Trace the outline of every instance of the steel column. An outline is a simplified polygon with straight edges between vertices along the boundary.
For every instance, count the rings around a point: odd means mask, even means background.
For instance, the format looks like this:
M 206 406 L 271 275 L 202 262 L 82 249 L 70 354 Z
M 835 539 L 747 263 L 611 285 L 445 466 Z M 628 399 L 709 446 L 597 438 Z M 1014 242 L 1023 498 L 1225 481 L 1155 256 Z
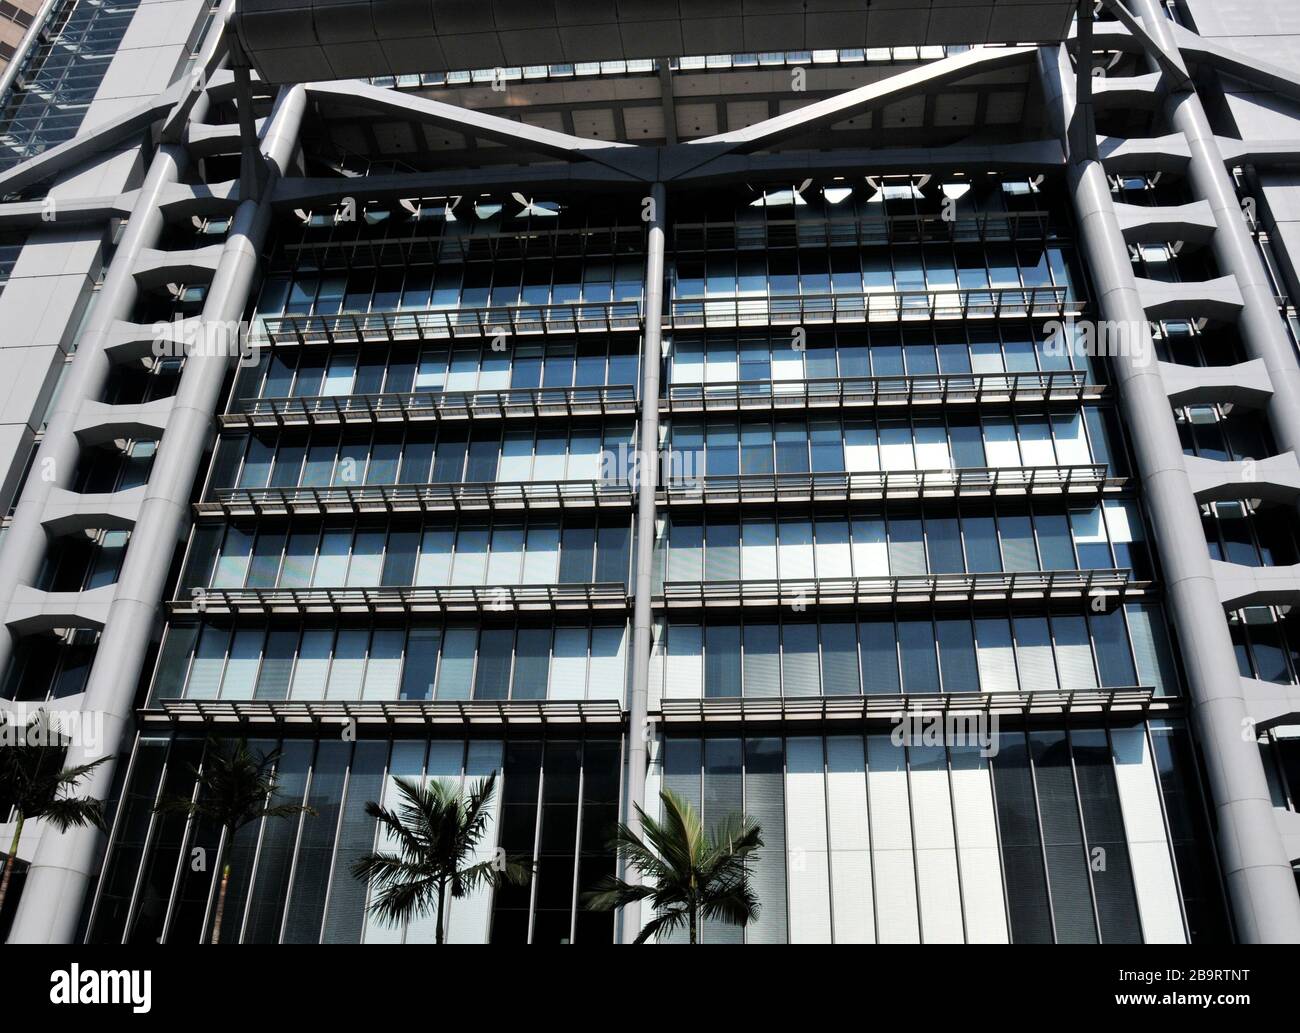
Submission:
M 101 288 L 77 344 L 76 355 L 54 402 L 42 441 L 0 549 L 0 613 L 9 604 L 16 586 L 34 584 L 46 555 L 48 540 L 42 522 L 51 489 L 70 487 L 81 449 L 73 428 L 83 402 L 101 399 L 112 367 L 104 346 L 114 321 L 129 320 L 139 292 L 133 273 L 143 250 L 156 247 L 165 224 L 159 205 L 167 189 L 185 173 L 190 160 L 183 145 L 165 144 L 159 147 L 137 196 Z M 6 670 L 14 650 L 14 636 L 0 619 L 0 671 Z M 195 105 L 195 119 L 201 119 L 206 112 L 207 98 L 203 95 Z
M 1217 824 L 1219 851 L 1240 938 L 1248 942 L 1300 942 L 1300 900 L 1276 822 L 1258 749 L 1253 738 L 1241 734 L 1249 717 L 1231 640 L 1203 536 L 1199 509 L 1191 489 L 1178 432 L 1154 352 L 1149 328 L 1102 164 L 1096 159 L 1071 153 L 1068 174 L 1082 249 L 1098 291 L 1101 314 L 1117 330 L 1111 363 L 1165 574 L 1169 605 L 1183 651 L 1194 719 L 1204 753 Z M 1040 51 L 1040 70 L 1049 107 L 1056 110 L 1058 131 L 1065 135 L 1074 102 L 1073 73 L 1065 47 Z
M 655 540 L 659 445 L 659 406 L 665 250 L 666 192 L 663 183 L 655 183 L 651 189 L 644 293 L 640 445 L 635 468 L 638 480 L 631 695 L 628 706 L 629 711 L 625 818 L 628 825 L 638 833 L 641 824 L 635 808 L 644 807 L 648 758 L 648 737 L 654 733 L 648 719 L 650 659 L 653 645 L 652 580 Z M 631 942 L 640 930 L 640 904 L 636 903 L 621 909 L 621 940 Z M 636 881 L 636 872 L 624 872 L 627 881 Z
M 238 338 L 223 331 L 243 318 L 272 216 L 268 191 L 262 201 L 244 200 L 235 213 L 201 316 L 206 333 L 201 347 L 188 357 L 168 425 L 160 446 L 87 685 L 83 711 L 103 715 L 103 743 L 99 755 L 118 753 L 130 726 L 135 697 L 177 543 L 188 530 L 190 496 L 211 436 L 222 386 L 235 357 L 227 346 Z M 47 828 L 33 860 L 9 942 L 70 942 L 75 934 L 86 891 L 96 872 L 101 834 L 92 828 L 59 833 Z M 261 147 L 272 183 L 293 156 L 305 107 L 305 90 L 297 86 L 283 89 L 265 129 Z M 84 787 L 87 794 L 107 798 L 113 782 L 114 761 L 99 766 Z M 79 743 L 68 749 L 67 764 L 78 764 L 91 757 Z
M 1261 256 L 1247 225 L 1226 162 L 1197 92 L 1190 87 L 1170 91 L 1163 108 L 1172 128 L 1186 137 L 1191 158 L 1187 174 L 1195 196 L 1209 201 L 1217 227 L 1210 244 L 1221 274 L 1235 276 L 1244 302 L 1239 324 L 1240 336 L 1249 357 L 1263 359 L 1275 391 L 1265 411 L 1280 450 L 1300 452 L 1300 362 L 1280 315 L 1276 298 Z M 1170 53 L 1178 51 L 1170 23 L 1157 0 L 1136 0 L 1134 6 L 1154 40 Z M 1147 55 L 1152 71 L 1161 68 L 1158 60 Z

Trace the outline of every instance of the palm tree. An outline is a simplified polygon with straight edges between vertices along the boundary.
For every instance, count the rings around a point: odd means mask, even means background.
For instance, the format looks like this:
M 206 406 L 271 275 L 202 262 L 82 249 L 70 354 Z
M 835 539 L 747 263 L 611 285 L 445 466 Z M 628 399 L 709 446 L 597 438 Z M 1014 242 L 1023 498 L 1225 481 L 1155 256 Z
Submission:
M 211 944 L 218 944 L 231 872 L 231 865 L 228 859 L 236 833 L 243 827 L 262 818 L 286 818 L 303 813 L 315 816 L 314 808 L 295 804 L 275 804 L 276 787 L 274 769 L 282 752 L 278 749 L 253 755 L 246 740 L 242 738 L 227 747 L 220 739 L 211 736 L 206 744 L 201 768 L 189 767 L 199 789 L 196 797 L 169 796 L 158 803 L 155 810 L 183 812 L 192 819 L 208 819 L 223 831 L 217 862 L 221 880 L 211 939 Z
M 358 859 L 351 870 L 358 880 L 373 880 L 377 891 L 368 909 L 387 925 L 396 925 L 420 917 L 434 908 L 436 919 L 436 943 L 443 944 L 446 895 L 460 899 L 480 885 L 526 884 L 532 873 L 531 862 L 501 855 L 477 863 L 466 864 L 486 835 L 489 806 L 495 790 L 496 773 L 462 787 L 458 782 L 431 778 L 425 785 L 416 780 L 401 778 L 393 779 L 401 801 L 396 810 L 386 809 L 373 800 L 366 803 L 366 813 L 377 820 L 397 847 L 397 852 L 376 851 Z
M 697 944 L 700 919 L 712 919 L 743 926 L 757 917 L 760 905 L 746 878 L 746 864 L 757 860 L 756 851 L 763 846 L 760 826 L 749 817 L 729 814 L 710 834 L 705 832 L 697 809 L 667 789 L 660 794 L 664 818 L 658 822 L 636 807 L 643 828 L 641 837 L 625 824 L 618 825 L 613 844 L 628 867 L 640 875 L 642 884 L 632 884 L 610 875 L 583 897 L 587 907 L 603 912 L 648 899 L 656 915 L 641 930 L 634 942 L 643 943 L 663 932 L 688 926 L 690 944 Z
M 0 714 L 0 799 L 11 803 L 17 811 L 16 827 L 0 881 L 0 913 L 3 908 L 16 860 L 16 856 L 25 822 L 29 819 L 43 818 L 61 832 L 90 825 L 104 830 L 103 802 L 97 798 L 68 795 L 92 770 L 110 758 L 102 757 L 90 763 L 68 767 L 62 766 L 66 745 L 44 710 L 38 710 L 21 730 L 12 715 Z

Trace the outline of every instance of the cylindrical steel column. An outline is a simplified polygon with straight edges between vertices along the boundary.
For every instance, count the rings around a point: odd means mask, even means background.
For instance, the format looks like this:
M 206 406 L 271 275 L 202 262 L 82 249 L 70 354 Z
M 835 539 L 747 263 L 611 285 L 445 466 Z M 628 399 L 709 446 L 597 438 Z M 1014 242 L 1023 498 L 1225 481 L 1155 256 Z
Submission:
M 83 711 L 103 716 L 102 754 L 114 755 L 123 747 L 136 693 L 176 544 L 190 526 L 189 500 L 208 441 L 226 372 L 236 357 L 227 346 L 238 339 L 223 331 L 243 318 L 272 215 L 269 185 L 260 201 L 244 200 L 236 211 L 201 316 L 206 332 L 203 343 L 189 356 L 149 480 L 146 497 L 133 532 L 86 689 Z M 68 942 L 74 937 L 88 882 L 93 878 L 100 835 L 95 829 L 75 829 L 61 835 L 46 828 L 32 863 L 9 942 Z M 271 186 L 292 157 L 306 104 L 303 86 L 283 87 L 264 133 L 261 149 L 267 160 Z M 82 787 L 87 794 L 106 798 L 111 789 L 115 762 L 102 764 Z M 68 748 L 67 765 L 93 759 L 80 744 Z
M 1209 201 L 1217 225 L 1210 244 L 1220 272 L 1235 277 L 1245 303 L 1239 321 L 1240 337 L 1249 357 L 1263 360 L 1275 390 L 1265 411 L 1280 450 L 1300 452 L 1300 362 L 1278 310 L 1277 302 L 1262 257 L 1248 228 L 1236 190 L 1198 94 L 1192 87 L 1170 91 L 1163 108 L 1172 127 L 1187 139 L 1191 158 L 1187 173 L 1195 197 Z M 1176 49 L 1168 18 L 1157 0 L 1136 0 L 1134 7 L 1153 38 L 1172 53 Z M 1151 70 L 1159 70 L 1158 64 L 1148 56 Z
M 632 682 L 629 703 L 625 821 L 635 832 L 641 829 L 636 807 L 644 807 L 648 759 L 648 739 L 654 732 L 648 720 L 649 672 L 653 643 L 652 576 L 654 558 L 659 446 L 659 403 L 665 254 L 666 192 L 663 183 L 655 183 L 651 190 L 645 279 L 642 360 L 640 448 L 635 467 L 638 479 L 634 597 Z M 635 903 L 621 909 L 621 940 L 632 943 L 640 929 L 640 903 Z M 636 872 L 623 873 L 628 882 L 636 880 Z
M 79 338 L 76 353 L 50 413 L 44 435 L 0 550 L 0 611 L 9 604 L 16 586 L 34 583 L 47 553 L 47 538 L 42 522 L 51 489 L 69 487 L 79 462 L 80 444 L 74 433 L 75 419 L 84 400 L 100 401 L 112 366 L 105 349 L 106 339 L 115 321 L 128 320 L 140 292 L 133 274 L 143 250 L 156 246 L 165 224 L 159 205 L 166 190 L 183 175 L 190 161 L 184 145 L 164 143 L 153 158 L 107 272 Z M 13 634 L 0 620 L 0 673 L 7 668 L 14 646 Z M 193 118 L 201 121 L 207 110 L 205 94 L 196 101 Z
M 1164 384 L 1155 361 L 1150 330 L 1101 162 L 1071 153 L 1068 170 L 1081 247 L 1098 291 L 1101 315 L 1114 331 L 1111 362 L 1166 580 L 1168 606 L 1179 634 L 1189 683 L 1193 719 L 1204 756 L 1218 828 L 1219 852 L 1240 939 L 1250 942 L 1300 942 L 1300 899 L 1276 822 L 1258 748 L 1242 731 L 1248 714 L 1232 644 L 1204 541 L 1199 510 L 1186 472 L 1183 451 Z M 1064 47 L 1040 50 L 1040 69 L 1049 107 L 1055 107 L 1063 137 L 1074 102 L 1073 69 Z

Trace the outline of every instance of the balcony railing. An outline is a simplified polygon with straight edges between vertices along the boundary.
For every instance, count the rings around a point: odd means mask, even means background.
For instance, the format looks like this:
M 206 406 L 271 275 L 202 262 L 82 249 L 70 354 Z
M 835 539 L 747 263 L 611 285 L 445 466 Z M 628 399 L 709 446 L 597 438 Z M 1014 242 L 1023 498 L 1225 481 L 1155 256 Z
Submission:
M 1094 493 L 1122 488 L 1124 479 L 1109 477 L 1105 465 L 1089 465 L 884 471 L 754 474 L 731 476 L 709 476 L 673 481 L 659 491 L 661 502 L 680 505 L 716 503 L 855 501 L 895 498 Z
M 206 499 L 195 506 L 197 516 L 237 516 L 428 512 L 480 510 L 628 508 L 637 496 L 630 484 L 606 484 L 600 481 L 491 482 L 281 488 L 213 488 Z
M 1124 569 L 1090 569 L 1086 570 L 1029 571 L 965 574 L 938 574 L 886 577 L 666 582 L 658 595 L 667 607 L 695 608 L 748 606 L 769 607 L 902 605 L 912 603 L 1047 600 L 1087 597 L 1118 598 L 1142 592 L 1146 583 L 1132 581 L 1131 572 Z
M 874 407 L 959 404 L 1074 403 L 1104 395 L 1105 386 L 1088 383 L 1088 373 L 1077 370 L 1020 373 L 946 374 L 774 381 L 753 381 L 706 383 L 669 383 L 660 410 L 674 413 L 708 411 Z
M 353 719 L 359 723 L 386 726 L 523 724 L 531 726 L 589 724 L 620 724 L 623 719 L 622 705 L 616 700 L 336 700 L 307 701 L 279 700 L 210 700 L 154 699 L 140 717 L 145 723 L 192 724 L 239 724 L 264 722 L 279 725 L 300 725 L 310 729 L 323 724 L 338 725 Z
M 990 287 L 972 288 L 945 287 L 915 290 L 762 297 L 675 298 L 665 307 L 664 328 L 677 330 L 745 326 L 787 326 L 820 324 L 1013 318 L 1059 318 L 1083 313 L 1084 303 L 1065 287 Z M 255 321 L 250 338 L 254 344 L 300 345 L 584 334 L 641 330 L 644 302 L 636 301 L 596 302 L 319 315 L 265 315 Z
M 629 605 L 628 587 L 621 582 L 599 583 L 489 586 L 452 586 L 231 589 L 207 588 L 194 589 L 189 599 L 177 599 L 168 604 L 174 614 L 253 613 L 268 615 L 287 614 L 395 614 L 463 612 L 472 613 L 508 612 L 528 610 L 623 610 Z
M 848 323 L 987 319 L 1000 318 L 1059 318 L 1083 312 L 1083 304 L 1065 287 L 949 289 L 764 297 L 674 299 L 669 305 L 663 325 L 676 330 L 744 326 L 798 326 Z
M 467 308 L 361 314 L 266 316 L 258 320 L 251 335 L 252 341 L 300 345 L 421 340 L 602 333 L 641 329 L 642 303 L 638 300 L 625 302 L 528 305 L 489 308 Z
M 632 385 L 586 387 L 515 389 L 495 391 L 406 393 L 236 399 L 221 421 L 225 427 L 359 424 L 419 420 L 451 420 L 493 418 L 636 414 L 638 410 L 638 388 Z
M 915 714 L 964 720 L 991 716 L 1136 714 L 1165 709 L 1178 703 L 1177 697 L 1160 697 L 1152 687 L 1097 688 L 1093 689 L 1042 691 L 1008 691 L 920 694 L 843 695 L 771 698 L 663 698 L 660 710 L 665 721 L 677 724 L 725 724 L 799 721 L 874 720 L 894 724 Z

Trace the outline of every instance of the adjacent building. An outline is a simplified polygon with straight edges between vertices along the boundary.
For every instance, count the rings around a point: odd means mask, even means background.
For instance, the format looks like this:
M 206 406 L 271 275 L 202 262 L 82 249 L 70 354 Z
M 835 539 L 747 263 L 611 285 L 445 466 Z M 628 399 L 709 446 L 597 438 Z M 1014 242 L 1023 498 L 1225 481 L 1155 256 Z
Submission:
M 454 900 L 445 919 L 450 942 L 627 943 L 649 916 L 589 911 L 583 892 L 618 867 L 609 832 L 672 789 L 710 823 L 742 810 L 761 822 L 765 844 L 751 876 L 763 910 L 746 929 L 707 922 L 706 942 L 1294 942 L 1300 939 L 1300 633 L 1291 609 L 1300 599 L 1300 367 L 1295 306 L 1300 206 L 1300 14 L 1264 2 L 765 2 L 295 3 L 278 0 L 54 0 L 41 38 L 0 104 L 0 476 L 9 510 L 0 544 L 0 695 L 16 714 L 48 708 L 70 729 L 69 763 L 108 754 L 89 788 L 112 803 L 110 833 L 27 826 L 7 914 L 9 942 L 198 943 L 212 933 L 218 848 L 233 861 L 222 942 L 433 942 L 433 920 L 383 927 L 349 868 L 378 842 L 366 802 L 391 799 L 395 777 L 500 778 L 488 844 L 534 861 L 531 883 Z M 252 824 L 234 838 L 154 804 L 192 791 L 211 734 L 277 750 L 279 793 L 316 813 Z

